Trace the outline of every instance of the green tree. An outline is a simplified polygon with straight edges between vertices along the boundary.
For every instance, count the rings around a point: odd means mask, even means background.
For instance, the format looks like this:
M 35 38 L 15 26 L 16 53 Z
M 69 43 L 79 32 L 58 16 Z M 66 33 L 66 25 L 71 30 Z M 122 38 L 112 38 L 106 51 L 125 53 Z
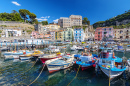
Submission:
M 90 25 L 90 22 L 87 17 L 84 17 L 82 21 L 83 24 L 87 24 Z
M 13 14 L 18 13 L 16 10 L 12 10 L 12 12 Z
M 30 22 L 33 22 L 35 20 L 36 16 L 34 13 L 29 13 Z
M 38 20 L 36 18 L 34 21 L 35 24 L 38 24 Z
M 19 12 L 21 16 L 24 20 L 25 23 L 28 18 L 27 15 L 31 14 L 30 13 L 28 10 L 24 9 L 20 9 Z
M 42 21 L 42 25 L 48 25 L 48 21 Z

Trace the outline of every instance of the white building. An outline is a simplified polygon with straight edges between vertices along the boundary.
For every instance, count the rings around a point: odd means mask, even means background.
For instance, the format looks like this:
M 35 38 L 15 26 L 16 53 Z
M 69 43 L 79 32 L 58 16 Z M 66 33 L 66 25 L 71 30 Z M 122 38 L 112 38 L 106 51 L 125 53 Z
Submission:
M 7 29 L 3 30 L 4 32 L 4 36 L 1 37 L 14 37 L 21 36 L 22 35 L 22 31 L 21 30 L 11 29 Z
M 77 42 L 83 42 L 84 41 L 85 33 L 84 35 L 84 30 L 81 28 L 75 28 L 74 31 L 74 41 Z

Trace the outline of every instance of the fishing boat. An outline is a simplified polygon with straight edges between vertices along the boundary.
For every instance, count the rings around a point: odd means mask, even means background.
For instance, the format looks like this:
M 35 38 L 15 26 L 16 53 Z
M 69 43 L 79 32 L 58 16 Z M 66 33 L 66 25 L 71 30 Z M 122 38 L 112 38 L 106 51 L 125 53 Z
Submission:
M 19 55 L 30 54 L 32 52 L 27 50 L 26 51 L 24 50 L 20 50 L 18 51 L 7 52 L 3 53 L 5 61 L 6 60 L 8 60 L 19 59 Z
M 122 58 L 116 57 L 114 54 L 113 50 L 111 49 L 104 49 L 99 55 L 100 59 L 99 60 L 98 65 L 102 71 L 104 73 L 109 77 L 111 78 L 109 79 L 112 79 L 122 74 L 126 69 L 126 67 L 122 65 L 123 63 L 122 62 Z
M 18 50 L 20 51 L 16 51 L 6 52 L 2 54 L 4 55 L 18 55 L 29 54 L 31 52 L 27 50 Z
M 29 60 L 32 56 L 31 52 L 30 54 L 20 55 L 19 58 L 21 60 Z
M 66 56 L 62 56 L 61 58 L 52 59 L 45 62 L 46 65 L 50 74 L 51 73 L 58 71 L 62 69 L 65 69 L 73 65 L 74 61 L 74 55 L 64 55 Z
M 82 55 L 77 55 L 73 56 L 76 57 L 76 61 L 75 62 L 76 64 L 81 66 L 82 71 L 89 68 L 94 67 L 96 66 L 95 62 L 96 64 L 96 59 L 98 56 L 97 55 L 93 55 L 89 53 L 90 54 L 85 53 Z
M 48 60 L 57 58 L 62 57 L 61 54 L 62 53 L 57 53 L 59 54 L 44 54 L 39 56 L 41 57 L 39 57 L 43 64 Z
M 114 51 L 119 52 L 124 52 L 125 51 L 123 47 L 124 46 L 119 46 L 115 48 L 114 47 Z

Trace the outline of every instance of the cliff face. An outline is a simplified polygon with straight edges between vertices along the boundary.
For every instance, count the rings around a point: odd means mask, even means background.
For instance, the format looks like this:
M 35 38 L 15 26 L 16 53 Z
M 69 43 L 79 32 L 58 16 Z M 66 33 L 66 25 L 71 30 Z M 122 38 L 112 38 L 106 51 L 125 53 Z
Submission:
M 95 28 L 99 27 L 112 26 L 116 26 L 125 25 L 130 23 L 130 9 L 129 11 L 115 17 L 109 19 L 105 21 L 100 21 L 93 24 L 94 29 Z

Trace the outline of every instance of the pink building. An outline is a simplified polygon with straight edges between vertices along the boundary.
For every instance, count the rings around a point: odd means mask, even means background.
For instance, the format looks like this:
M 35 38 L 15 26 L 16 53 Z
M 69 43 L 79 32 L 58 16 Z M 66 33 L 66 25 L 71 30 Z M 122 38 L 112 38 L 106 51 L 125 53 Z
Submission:
M 96 27 L 95 34 L 95 41 L 106 41 L 113 40 L 114 37 L 113 32 L 113 27 L 98 27 L 97 29 Z
M 51 39 L 51 34 L 44 34 L 46 35 L 42 34 L 39 34 L 39 32 L 35 31 L 32 32 L 32 37 L 36 38 L 36 39 L 40 38 L 41 39 Z

